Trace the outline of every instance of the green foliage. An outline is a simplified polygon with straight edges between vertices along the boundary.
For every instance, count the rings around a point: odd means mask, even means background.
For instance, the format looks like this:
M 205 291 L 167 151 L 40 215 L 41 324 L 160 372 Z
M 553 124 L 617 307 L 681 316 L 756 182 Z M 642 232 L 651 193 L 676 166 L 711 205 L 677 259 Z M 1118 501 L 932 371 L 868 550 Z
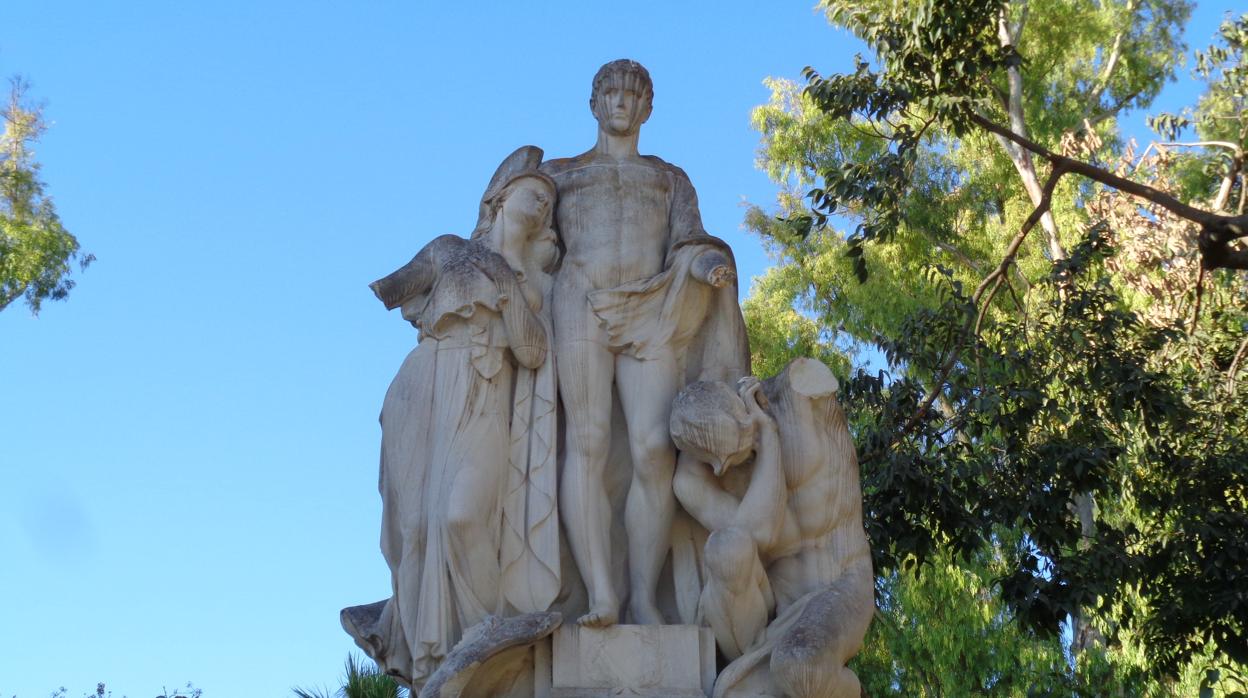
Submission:
M 1218 42 L 1196 53 L 1196 65 L 1191 75 L 1205 84 L 1204 92 L 1196 105 L 1177 114 L 1163 113 L 1149 119 L 1150 126 L 1168 141 L 1177 141 L 1187 130 L 1194 129 L 1200 143 L 1207 144 L 1210 149 L 1180 152 L 1171 166 L 1179 175 L 1181 186 L 1178 190 L 1185 201 L 1212 201 L 1215 208 L 1232 209 L 1241 215 L 1245 211 L 1244 151 L 1248 146 L 1248 65 L 1243 61 L 1248 46 L 1248 14 L 1236 18 L 1226 18 L 1219 27 Z
M 877 586 L 877 601 L 880 607 L 864 647 L 851 665 L 862 682 L 866 695 L 952 696 L 957 695 L 1024 695 L 1029 687 L 1051 687 L 1062 682 L 1067 663 L 1058 644 L 1037 642 L 991 603 L 993 564 L 988 556 L 977 561 L 983 565 L 959 563 L 941 555 L 924 567 L 921 576 L 892 571 L 882 575 Z
M 849 350 L 855 366 L 874 347 L 887 369 L 852 370 L 841 391 L 860 448 L 870 533 L 879 577 L 880 612 L 857 666 L 872 695 L 1184 695 L 1241 690 L 1248 643 L 1248 537 L 1245 491 L 1248 437 L 1244 387 L 1248 284 L 1242 276 L 1220 271 L 1196 278 L 1201 256 L 1190 223 L 1156 207 L 1067 178 L 1054 188 L 1045 240 L 1016 238 L 1040 196 L 1038 172 L 1023 148 L 978 127 L 991 120 L 1054 150 L 1141 178 L 1186 200 L 1208 200 L 1232 181 L 1225 160 L 1203 153 L 1136 160 L 1117 135 L 1115 120 L 1122 111 L 1147 106 L 1177 67 L 1187 0 L 892 2 L 888 0 L 827 0 L 828 18 L 866 40 L 874 55 L 844 74 L 825 76 L 806 68 L 807 87 L 771 79 L 772 99 L 753 113 L 763 139 L 758 164 L 782 187 L 775 215 L 754 207 L 746 217 L 780 266 L 756 286 L 744 307 L 760 367 L 775 367 L 800 350 Z M 1211 94 L 1230 89 L 1241 55 L 1232 48 L 1204 59 Z M 1103 643 L 1065 647 L 1057 632 L 1077 622 L 1099 630 Z M 998 293 L 973 293 L 1008 254 Z M 1223 28 L 1224 47 L 1238 40 Z
M 957 239 L 962 230 L 985 225 L 989 204 L 965 187 L 949 196 L 909 196 L 904 205 L 910 216 L 932 222 L 925 226 L 901 226 L 888 242 L 861 248 L 861 257 L 845 254 L 852 247 L 841 235 L 827 227 L 818 226 L 816 216 L 804 204 L 801 192 L 809 188 L 827 163 L 840 159 L 852 161 L 876 157 L 883 142 L 866 128 L 850 122 L 837 121 L 819 111 L 807 94 L 791 81 L 771 80 L 772 100 L 753 112 L 753 125 L 764 134 L 765 148 L 760 152 L 759 165 L 782 186 L 779 216 L 769 215 L 756 206 L 748 212 L 745 225 L 762 236 L 774 258 L 786 271 L 753 294 L 755 299 L 772 292 L 796 297 L 800 307 L 827 327 L 839 328 L 843 339 L 870 341 L 875 335 L 896 332 L 898 320 L 916 308 L 930 305 L 935 289 L 924 284 L 923 270 L 933 252 L 964 273 L 965 281 L 990 251 Z M 916 164 L 917 191 L 936 192 L 950 184 L 953 168 L 948 158 L 926 149 Z M 867 260 L 873 274 L 860 284 L 856 272 L 859 260 Z M 855 217 L 859 207 L 851 206 L 841 213 Z
M 837 375 L 846 376 L 849 372 L 849 363 L 842 354 L 832 348 L 833 338 L 826 336 L 816 323 L 796 310 L 797 297 L 791 292 L 795 284 L 786 276 L 792 276 L 794 269 L 785 267 L 774 267 L 765 276 L 756 280 L 751 297 L 745 301 L 744 310 L 747 320 L 747 330 L 751 339 L 752 364 L 757 375 L 776 375 L 793 359 L 799 357 L 817 357 L 831 366 Z
M 1106 610 L 1127 592 L 1138 593 L 1145 603 L 1115 622 L 1136 632 L 1155 668 L 1176 673 L 1187 660 L 1213 646 L 1237 662 L 1248 662 L 1248 602 L 1239 591 L 1248 585 L 1248 422 L 1242 411 L 1243 395 L 1227 379 L 1248 315 L 1226 307 L 1203 330 L 1200 345 L 1175 328 L 1151 328 L 1123 307 L 1102 267 L 1108 247 L 1096 232 L 1034 292 L 1041 300 L 1028 318 L 1006 317 L 988 327 L 966 352 L 975 359 L 959 364 L 948 376 L 944 394 L 953 414 L 927 417 L 911 437 L 896 444 L 896 426 L 913 414 L 920 388 L 907 376 L 887 383 L 861 373 L 850 383 L 846 402 L 877 415 L 860 439 L 862 449 L 875 455 L 865 477 L 870 531 L 882 569 L 893 569 L 912 558 L 921 561 L 941 550 L 964 557 L 992 545 L 993 531 L 1002 528 L 1024 534 L 1026 545 L 1012 551 L 1011 572 L 1000 579 L 1001 595 L 1026 628 L 1052 632 L 1083 607 Z M 929 365 L 941 354 L 932 345 L 949 339 L 967 311 L 967 298 L 953 291 L 938 311 L 915 314 L 900 338 L 886 346 L 894 361 L 915 366 Z M 1068 508 L 1076 493 L 1096 493 L 1104 511 L 1094 538 L 1085 537 Z M 952 430 L 969 438 L 947 438 Z
M 1167 140 L 1176 140 L 1184 128 L 1194 127 L 1202 140 L 1220 140 L 1236 142 L 1242 140 L 1248 102 L 1248 65 L 1243 62 L 1244 53 L 1248 46 L 1248 15 L 1224 20 L 1219 28 L 1219 42 L 1197 52 L 1193 76 L 1206 84 L 1206 89 L 1195 108 L 1185 110 L 1181 115 L 1162 113 L 1150 119 L 1150 124 Z
M 9 102 L 3 111 L 4 130 L 0 137 L 0 311 L 19 298 L 24 298 L 32 312 L 37 314 L 43 301 L 64 299 L 75 284 L 70 277 L 72 263 L 78 259 L 84 269 L 95 257 L 89 254 L 80 258 L 78 241 L 63 226 L 50 199 L 44 193 L 44 184 L 39 178 L 39 164 L 35 162 L 32 147 L 46 128 L 40 109 L 24 104 L 25 83 L 16 78 L 12 84 Z
M 880 607 L 862 650 L 850 664 L 863 683 L 865 696 L 941 696 L 1182 696 L 1195 694 L 1201 677 L 1197 671 L 1163 687 L 1152 681 L 1135 663 L 1122 661 L 1122 652 L 1090 648 L 1073 667 L 1062 645 L 1028 630 L 994 600 L 995 579 L 1009 568 L 1005 551 L 1018 543 L 1006 545 L 1012 534 L 1002 531 L 1000 550 L 957 561 L 939 552 L 914 575 L 893 570 L 877 580 L 877 601 Z
M 331 692 L 327 689 L 303 688 L 292 688 L 295 698 L 332 698 L 336 696 L 343 698 L 403 698 L 408 695 L 408 691 L 397 683 L 394 678 L 382 673 L 372 662 L 351 654 L 346 658 L 341 688 Z
M 865 242 L 888 241 L 904 227 L 915 225 L 939 240 L 943 231 L 922 216 L 912 216 L 914 200 L 932 180 L 925 173 L 944 169 L 921 164 L 924 155 L 953 165 L 954 187 L 977 184 L 974 171 L 958 167 L 958 144 L 981 150 L 983 135 L 974 132 L 975 117 L 1007 121 L 1024 112 L 1034 115 L 1030 127 L 1053 138 L 1069 130 L 1103 128 L 1120 110 L 1152 100 L 1171 73 L 1179 50 L 1178 26 L 1190 12 L 1187 1 L 1107 3 L 1074 2 L 1010 3 L 1001 0 L 895 3 L 884 0 L 830 0 L 825 3 L 830 20 L 861 36 L 875 52 L 874 61 L 856 59 L 853 73 L 823 76 L 810 67 L 802 71 L 808 82 L 805 92 L 815 108 L 834 122 L 855 125 L 881 141 L 869 156 L 833 157 L 816 165 L 822 185 L 807 192 L 816 228 L 837 212 L 849 209 L 857 220 L 845 253 L 852 256 L 858 278 L 866 278 L 868 266 L 861 250 Z M 980 192 L 988 200 L 1006 200 L 1011 193 L 1000 190 Z

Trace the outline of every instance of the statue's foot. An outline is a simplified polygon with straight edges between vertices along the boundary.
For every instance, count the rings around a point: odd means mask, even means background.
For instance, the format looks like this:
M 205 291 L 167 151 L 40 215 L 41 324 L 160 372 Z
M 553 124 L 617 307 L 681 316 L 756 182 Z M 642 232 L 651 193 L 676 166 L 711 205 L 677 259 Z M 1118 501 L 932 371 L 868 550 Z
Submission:
M 584 627 L 597 628 L 604 628 L 618 623 L 619 611 L 618 604 L 605 604 L 592 607 L 589 612 L 578 619 L 578 624 Z
M 662 625 L 664 621 L 662 614 L 654 603 L 644 603 L 637 600 L 630 602 L 629 608 L 633 623 L 641 625 Z

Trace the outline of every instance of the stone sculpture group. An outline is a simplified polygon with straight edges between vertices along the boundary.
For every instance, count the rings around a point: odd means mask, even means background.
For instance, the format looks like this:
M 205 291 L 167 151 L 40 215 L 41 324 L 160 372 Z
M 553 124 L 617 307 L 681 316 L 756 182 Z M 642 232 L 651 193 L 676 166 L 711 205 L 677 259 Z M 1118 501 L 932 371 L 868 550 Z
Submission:
M 383 504 L 381 547 L 393 579 L 390 599 L 342 610 L 342 625 L 381 668 L 425 696 L 859 696 L 858 679 L 844 664 L 858 651 L 873 613 L 873 581 L 855 452 L 831 372 L 819 361 L 798 358 L 776 377 L 752 378 L 733 258 L 727 244 L 703 230 L 695 190 L 682 169 L 638 151 L 639 130 L 651 112 L 653 89 L 647 70 L 631 60 L 604 65 L 594 78 L 589 106 L 599 125 L 596 146 L 578 157 L 547 160 L 536 146 L 521 147 L 502 162 L 481 199 L 477 225 L 467 239 L 446 234 L 431 241 L 404 267 L 371 285 L 378 298 L 419 330 L 419 342 L 401 366 L 383 402 L 380 488 Z

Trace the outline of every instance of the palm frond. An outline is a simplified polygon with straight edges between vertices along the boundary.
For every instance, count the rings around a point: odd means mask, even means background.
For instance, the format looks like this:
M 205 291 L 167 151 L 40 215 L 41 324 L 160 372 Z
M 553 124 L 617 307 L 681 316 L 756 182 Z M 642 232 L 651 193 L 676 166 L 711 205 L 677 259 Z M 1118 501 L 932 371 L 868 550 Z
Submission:
M 382 673 L 378 667 L 370 661 L 354 654 L 349 654 L 345 662 L 342 688 L 332 692 L 325 688 L 318 689 L 314 688 L 293 687 L 292 691 L 296 698 L 408 698 L 408 691 L 399 685 L 392 677 Z

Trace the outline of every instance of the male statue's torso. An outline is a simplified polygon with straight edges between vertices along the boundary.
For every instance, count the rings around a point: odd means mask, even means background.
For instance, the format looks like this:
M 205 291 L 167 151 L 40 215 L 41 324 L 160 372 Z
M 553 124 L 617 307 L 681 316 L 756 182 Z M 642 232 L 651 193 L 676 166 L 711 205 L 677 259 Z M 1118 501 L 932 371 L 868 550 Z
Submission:
M 590 290 L 606 289 L 653 276 L 662 271 L 670 237 L 669 212 L 674 173 L 656 158 L 638 157 L 619 159 L 592 153 L 578 157 L 548 162 L 542 166 L 554 179 L 558 188 L 556 224 L 566 249 L 557 284 L 563 288 Z M 582 295 L 579 302 L 588 302 Z M 578 299 L 562 298 L 565 302 Z

